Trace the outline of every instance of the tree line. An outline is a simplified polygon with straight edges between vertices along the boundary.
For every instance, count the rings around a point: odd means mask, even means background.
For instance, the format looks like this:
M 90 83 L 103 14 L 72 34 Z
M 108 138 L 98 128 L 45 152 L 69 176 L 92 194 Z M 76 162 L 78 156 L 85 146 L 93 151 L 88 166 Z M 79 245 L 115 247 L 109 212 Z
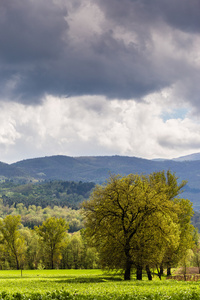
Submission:
M 51 207 L 50 206 L 43 208 L 41 206 L 31 205 L 27 207 L 22 203 L 17 203 L 19 204 L 8 206 L 10 205 L 4 205 L 2 200 L 0 197 L 0 218 L 4 218 L 8 215 L 21 215 L 21 222 L 23 226 L 32 229 L 36 226 L 41 225 L 46 219 L 51 217 L 62 218 L 66 220 L 69 225 L 69 229 L 68 232 L 72 233 L 78 231 L 83 228 L 83 223 L 82 216 L 79 210 L 66 207 L 55 206 Z
M 72 234 L 68 234 L 68 224 L 65 219 L 61 218 L 50 217 L 43 222 L 42 225 L 36 226 L 32 229 L 25 227 L 21 224 L 21 217 L 18 215 L 8 215 L 2 220 L 0 220 L 0 269 L 40 269 L 69 268 L 67 269 L 76 268 L 74 269 L 83 268 L 95 268 L 99 267 L 98 260 L 98 255 L 96 250 L 94 247 L 90 247 L 84 237 L 84 233 L 78 232 Z
M 42 206 L 40 207 L 44 208 L 48 206 L 52 208 L 55 206 L 65 207 L 64 206 L 70 207 L 76 209 L 80 208 L 80 204 L 86 199 L 88 199 L 91 192 L 95 185 L 93 182 L 86 182 L 78 181 L 80 182 L 68 181 L 63 181 L 59 180 L 38 182 L 30 182 L 23 184 L 10 180 L 6 180 L 0 183 L 0 194 L 4 205 L 15 206 L 22 202 L 27 209 L 31 205 Z

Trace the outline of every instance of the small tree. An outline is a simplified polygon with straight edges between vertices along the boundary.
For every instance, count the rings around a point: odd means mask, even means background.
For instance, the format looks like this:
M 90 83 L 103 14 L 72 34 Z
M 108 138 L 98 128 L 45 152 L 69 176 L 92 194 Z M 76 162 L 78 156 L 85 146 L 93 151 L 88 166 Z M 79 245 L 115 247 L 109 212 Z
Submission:
M 23 236 L 21 234 L 20 236 L 19 228 L 21 224 L 21 219 L 20 215 L 14 216 L 9 215 L 5 217 L 5 219 L 0 221 L 0 231 L 2 235 L 2 239 L 1 241 L 3 244 L 4 251 L 7 253 L 11 260 L 14 259 L 16 266 L 17 269 L 23 268 L 23 266 L 25 258 L 25 252 L 26 248 Z
M 193 256 L 194 255 L 192 250 L 191 249 L 187 249 L 183 254 L 179 263 L 179 264 L 182 269 L 182 273 L 184 277 L 184 280 L 186 280 L 187 268 L 190 267 Z
M 193 224 L 192 226 L 190 222 L 193 214 L 192 204 L 189 200 L 183 199 L 174 199 L 174 203 L 176 207 L 176 212 L 177 212 L 179 228 L 180 232 L 179 237 L 179 242 L 178 247 L 172 247 L 172 245 L 169 245 L 166 247 L 165 254 L 163 258 L 162 263 L 167 269 L 167 276 L 171 275 L 171 267 L 173 266 L 177 266 L 177 265 L 179 261 L 183 261 L 187 258 L 185 258 L 185 253 L 187 253 L 188 249 L 192 249 L 194 246 L 194 229 Z
M 193 237 L 194 245 L 192 251 L 193 249 L 193 252 L 192 265 L 198 268 L 198 272 L 200 275 L 200 248 L 199 235 L 198 230 L 196 227 L 193 233 Z
M 51 217 L 44 221 L 42 225 L 38 227 L 34 227 L 37 233 L 40 237 L 40 242 L 43 247 L 44 254 L 47 259 L 47 263 L 51 267 L 49 268 L 54 269 L 55 265 L 55 263 L 59 261 L 62 257 L 61 253 L 62 253 L 61 249 L 62 249 L 65 239 L 67 235 L 68 225 L 65 220 L 66 219 Z

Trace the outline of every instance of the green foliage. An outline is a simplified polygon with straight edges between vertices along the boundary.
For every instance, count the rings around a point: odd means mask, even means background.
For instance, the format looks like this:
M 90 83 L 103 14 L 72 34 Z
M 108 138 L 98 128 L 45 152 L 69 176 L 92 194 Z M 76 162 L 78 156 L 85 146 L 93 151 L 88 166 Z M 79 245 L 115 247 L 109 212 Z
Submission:
M 46 257 L 46 264 L 47 268 L 51 268 L 53 269 L 58 262 L 59 262 L 62 257 L 61 252 L 61 250 L 64 245 L 67 235 L 68 225 L 64 219 L 60 218 L 51 217 L 44 221 L 43 224 L 38 227 L 35 227 L 35 230 L 40 237 L 40 242 L 43 248 L 45 259 Z
M 98 267 L 98 256 L 95 248 L 89 247 L 82 234 L 79 232 L 72 234 L 67 234 L 68 225 L 65 219 L 52 217 L 48 218 L 38 227 L 33 230 L 23 226 L 20 221 L 20 215 L 10 215 L 1 220 L 0 221 L 0 269 L 11 269 L 15 268 L 28 269 L 61 268 L 93 268 Z
M 166 176 L 164 172 L 155 172 L 148 176 L 130 175 L 124 177 L 116 176 L 111 176 L 107 183 L 102 186 L 96 186 L 89 201 L 83 203 L 83 214 L 85 219 L 86 233 L 92 245 L 96 246 L 100 255 L 101 264 L 103 268 L 116 269 L 121 269 L 125 271 L 124 275 L 124 279 L 130 279 L 130 273 L 133 266 L 137 268 L 138 280 L 142 277 L 141 269 L 147 265 L 160 265 L 168 249 L 175 251 L 179 248 L 186 250 L 191 246 L 190 237 L 192 228 L 190 222 L 192 211 L 189 201 L 175 198 L 179 193 L 185 182 L 178 184 L 175 175 L 168 172 Z M 184 211 L 187 206 L 188 210 Z
M 194 244 L 193 248 L 192 251 L 193 249 L 193 254 L 192 258 L 191 263 L 193 266 L 198 267 L 198 271 L 200 275 L 200 244 L 198 231 L 196 228 L 193 235 Z
M 60 181 L 56 180 L 54 181 L 46 182 L 42 182 L 28 183 L 24 184 L 7 181 L 0 183 L 0 194 L 3 200 L 3 204 L 11 206 L 12 205 L 16 206 L 19 203 L 23 203 L 26 208 L 27 208 L 31 205 L 41 206 L 43 208 L 50 206 L 51 208 L 55 206 L 60 206 L 62 207 L 67 206 L 73 208 L 78 208 L 81 202 L 89 197 L 91 190 L 94 188 L 95 184 L 91 182 L 78 182 Z
M 25 244 L 23 236 L 20 233 L 19 228 L 21 224 L 21 217 L 19 216 L 12 216 L 8 215 L 5 219 L 0 221 L 0 230 L 2 237 L 1 244 L 2 242 L 2 252 L 8 257 L 8 261 L 9 259 L 12 266 L 12 260 L 13 258 L 15 262 L 15 266 L 17 269 L 22 268 L 23 268 L 23 264 L 25 257 Z
M 56 181 L 37 183 L 30 183 L 23 184 L 20 182 L 7 181 L 0 183 L 0 217 L 4 218 L 8 215 L 20 215 L 22 224 L 27 227 L 33 228 L 40 225 L 49 217 L 64 218 L 69 224 L 69 232 L 77 231 L 83 228 L 82 217 L 78 208 L 81 202 L 89 197 L 89 195 L 94 186 L 94 183 L 88 182 L 89 183 L 78 182 Z
M 66 269 L 94 269 L 100 267 L 99 264 L 99 259 L 98 254 L 95 248 L 93 247 L 89 247 L 87 241 L 84 236 L 84 232 L 83 231 L 81 232 L 77 232 L 69 235 L 66 247 L 64 247 L 62 253 L 61 268 Z
M 199 230 L 200 232 L 200 211 L 195 211 L 194 213 L 194 217 L 193 215 L 191 222 L 192 221 L 193 226 Z
M 60 217 L 66 220 L 66 221 L 69 225 L 69 232 L 74 232 L 79 230 L 83 228 L 82 216 L 80 212 L 80 210 L 75 210 L 67 207 L 63 207 L 55 206 L 53 208 L 49 207 L 44 208 L 43 210 L 41 206 L 30 205 L 27 209 L 26 207 L 23 203 L 19 203 L 15 206 L 17 207 L 11 206 L 12 207 L 6 206 L 4 206 L 1 201 L 0 204 L 0 218 L 4 218 L 8 215 L 20 215 L 21 217 L 21 222 L 24 226 L 33 229 L 35 225 L 36 226 L 42 225 L 42 224 L 47 218 L 52 217 L 60 218 Z

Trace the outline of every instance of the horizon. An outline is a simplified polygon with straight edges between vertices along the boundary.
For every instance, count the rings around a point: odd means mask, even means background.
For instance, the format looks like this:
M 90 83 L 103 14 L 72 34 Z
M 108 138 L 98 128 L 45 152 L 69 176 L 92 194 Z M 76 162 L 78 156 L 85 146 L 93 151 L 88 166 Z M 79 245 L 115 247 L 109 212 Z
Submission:
M 200 154 L 200 152 L 195 152 L 197 153 L 191 153 L 187 155 L 175 157 L 173 158 L 163 158 L 159 157 L 150 159 L 150 158 L 139 157 L 137 156 L 112 154 L 108 155 L 77 155 L 77 156 L 61 154 L 55 154 L 49 155 L 39 156 L 24 158 L 21 159 L 16 161 L 7 162 L 0 160 L 0 162 L 4 163 L 9 165 L 14 164 L 21 161 L 27 160 L 31 160 L 43 158 L 47 158 L 59 156 L 74 158 L 78 158 L 83 157 L 87 158 L 92 157 L 127 157 L 153 161 L 160 160 L 180 160 L 180 162 L 182 158 L 186 158 L 186 160 L 191 160 L 193 159 L 189 159 L 189 157 Z

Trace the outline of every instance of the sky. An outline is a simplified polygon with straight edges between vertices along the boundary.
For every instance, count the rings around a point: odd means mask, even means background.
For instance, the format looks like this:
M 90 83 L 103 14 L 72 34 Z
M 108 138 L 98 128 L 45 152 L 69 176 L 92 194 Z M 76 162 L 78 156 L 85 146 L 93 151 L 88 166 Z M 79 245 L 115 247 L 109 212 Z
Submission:
M 120 155 L 133 156 L 150 159 L 159 158 L 169 159 L 193 153 L 200 152 L 200 0 L 41 0 L 0 0 L 0 161 L 10 163 L 29 158 L 57 155 L 79 156 Z

